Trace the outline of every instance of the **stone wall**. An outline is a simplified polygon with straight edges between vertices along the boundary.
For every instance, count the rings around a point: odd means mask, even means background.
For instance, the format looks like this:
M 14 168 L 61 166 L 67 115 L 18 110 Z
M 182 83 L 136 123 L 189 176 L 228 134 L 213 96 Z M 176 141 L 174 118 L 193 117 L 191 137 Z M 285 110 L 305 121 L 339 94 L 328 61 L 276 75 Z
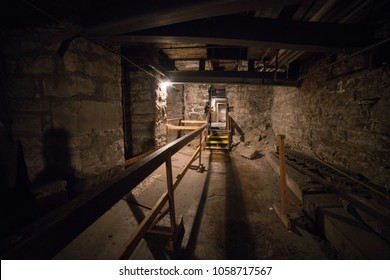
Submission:
M 273 90 L 271 86 L 251 85 L 227 85 L 226 88 L 228 95 L 229 107 L 232 107 L 230 114 L 234 121 L 245 134 L 245 145 L 260 149 L 274 141 L 270 113 L 270 109 L 272 104 Z
M 124 93 L 126 94 L 130 94 L 131 104 L 132 147 L 133 155 L 137 155 L 163 146 L 166 142 L 166 125 L 165 127 L 167 104 L 167 89 L 159 80 L 141 71 L 130 71 L 130 93 Z
M 184 115 L 186 120 L 205 120 L 206 117 L 204 108 L 209 97 L 208 88 L 209 90 L 210 85 L 202 84 L 185 84 L 184 87 L 184 93 L 185 111 Z
M 176 118 L 183 119 L 185 107 L 184 106 L 184 86 L 182 85 L 176 85 L 168 87 L 167 92 L 167 118 L 170 119 L 174 119 Z M 179 135 L 177 131 L 170 130 L 168 133 L 167 138 L 167 142 L 170 142 L 178 138 Z M 175 121 L 170 123 L 177 125 L 179 121 Z
M 67 177 L 72 176 L 86 180 L 89 185 L 107 179 L 122 169 L 124 164 L 121 95 L 121 62 L 119 56 L 94 43 L 81 38 L 73 39 L 62 57 L 57 52 L 61 43 L 47 44 L 42 40 L 46 34 L 43 29 L 36 33 L 30 33 L 28 40 L 25 34 L 11 38 L 2 45 L 5 61 L 9 95 L 12 111 L 12 125 L 14 138 L 20 141 L 23 147 L 30 181 L 47 176 Z M 115 45 L 111 48 L 119 49 Z
M 271 125 L 270 110 L 272 104 L 273 92 L 272 87 L 252 85 L 239 85 L 219 84 L 217 88 L 225 88 L 227 93 L 228 102 L 231 109 L 230 115 L 238 126 L 240 130 L 244 133 L 243 139 L 236 129 L 237 142 L 243 141 L 245 145 L 260 149 L 261 148 L 273 141 L 273 133 Z M 205 120 L 204 108 L 205 104 L 208 99 L 208 90 L 211 84 L 193 84 L 184 86 L 185 100 L 185 119 Z
M 390 71 L 388 67 L 372 69 L 367 68 L 367 62 L 363 56 L 358 56 L 352 59 L 339 63 L 330 68 L 325 60 L 319 61 L 312 65 L 300 88 L 296 89 L 276 87 L 272 109 L 272 125 L 276 134 L 281 133 L 286 134 L 286 141 L 296 147 L 308 150 L 328 162 L 339 165 L 360 173 L 386 189 L 390 190 L 390 127 L 389 123 L 390 115 Z

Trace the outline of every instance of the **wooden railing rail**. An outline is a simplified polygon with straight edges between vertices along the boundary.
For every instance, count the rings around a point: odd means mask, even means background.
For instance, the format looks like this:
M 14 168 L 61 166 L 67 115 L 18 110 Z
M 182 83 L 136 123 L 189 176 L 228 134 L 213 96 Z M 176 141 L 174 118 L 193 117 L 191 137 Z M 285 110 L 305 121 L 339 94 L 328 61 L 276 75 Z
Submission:
M 198 136 L 202 139 L 206 124 L 196 130 L 176 140 L 161 148 L 124 170 L 122 174 L 112 182 L 101 185 L 88 192 L 83 193 L 68 203 L 60 207 L 9 238 L 4 243 L 3 241 L 0 248 L 1 259 L 51 259 L 82 232 L 106 212 L 160 166 L 165 163 L 168 163 L 167 173 L 170 168 L 170 163 L 171 157 L 187 144 Z M 159 212 L 167 201 L 170 201 L 170 210 L 174 204 L 172 192 L 180 182 L 185 172 L 182 172 L 174 183 L 168 181 L 168 190 L 166 194 L 161 197 L 147 217 L 149 219 L 144 219 L 137 230 L 137 236 L 136 240 L 143 236 L 153 223 Z M 128 247 L 120 256 L 122 258 L 132 252 Z M 191 163 L 198 156 L 200 147 L 199 147 L 193 156 Z M 134 239 L 130 238 L 130 246 L 135 246 Z M 188 170 L 189 165 L 184 169 Z

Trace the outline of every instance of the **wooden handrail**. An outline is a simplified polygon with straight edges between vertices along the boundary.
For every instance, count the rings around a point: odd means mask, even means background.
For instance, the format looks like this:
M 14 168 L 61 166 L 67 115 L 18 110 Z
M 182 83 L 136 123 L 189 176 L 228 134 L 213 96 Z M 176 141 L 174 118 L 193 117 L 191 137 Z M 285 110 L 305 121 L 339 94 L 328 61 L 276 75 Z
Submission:
M 199 129 L 188 134 L 170 143 L 154 152 L 123 171 L 121 175 L 110 183 L 103 184 L 92 190 L 81 194 L 73 200 L 57 209 L 28 226 L 9 238 L 1 244 L 1 259 L 51 259 L 82 232 L 119 201 L 161 165 L 166 162 L 168 158 L 176 153 L 196 137 L 201 134 L 207 125 L 202 125 Z
M 207 120 L 182 120 L 181 123 L 195 123 L 206 124 L 207 122 Z

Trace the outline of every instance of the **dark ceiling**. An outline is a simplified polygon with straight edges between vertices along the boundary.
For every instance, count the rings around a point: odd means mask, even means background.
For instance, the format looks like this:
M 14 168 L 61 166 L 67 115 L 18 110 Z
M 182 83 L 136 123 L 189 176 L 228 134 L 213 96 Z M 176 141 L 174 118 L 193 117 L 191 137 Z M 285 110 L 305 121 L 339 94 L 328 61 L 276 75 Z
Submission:
M 286 77 L 291 71 L 291 77 L 296 76 L 300 63 L 314 54 L 352 53 L 389 38 L 390 22 L 390 0 L 319 0 L 315 1 L 295 0 L 196 0 L 176 0 L 154 1 L 150 0 L 134 1 L 116 0 L 112 1 L 94 0 L 17 0 L 9 3 L 6 8 L 1 10 L 1 24 L 3 29 L 40 25 L 56 26 L 60 28 L 64 39 L 80 36 L 105 42 L 119 42 L 124 46 L 152 47 L 158 51 L 165 60 L 166 70 L 175 70 L 171 75 L 180 81 L 181 72 L 197 71 L 194 75 L 194 81 L 206 80 L 200 72 L 207 72 L 208 76 L 234 76 L 237 71 L 249 81 L 259 73 L 272 73 L 277 72 Z

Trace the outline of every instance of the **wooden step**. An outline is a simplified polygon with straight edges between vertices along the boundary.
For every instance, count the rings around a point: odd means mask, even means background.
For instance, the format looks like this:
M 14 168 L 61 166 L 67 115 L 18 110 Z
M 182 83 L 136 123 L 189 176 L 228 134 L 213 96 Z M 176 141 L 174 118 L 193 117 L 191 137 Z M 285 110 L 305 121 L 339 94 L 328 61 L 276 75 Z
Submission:
M 207 138 L 210 139 L 228 139 L 228 135 L 208 135 Z
M 208 139 L 207 144 L 219 144 L 228 145 L 228 141 L 226 140 L 218 140 L 220 141 L 214 140 L 209 140 Z
M 219 150 L 228 150 L 228 147 L 226 146 L 211 146 L 207 145 L 206 148 L 209 149 L 214 150 L 212 149 Z

